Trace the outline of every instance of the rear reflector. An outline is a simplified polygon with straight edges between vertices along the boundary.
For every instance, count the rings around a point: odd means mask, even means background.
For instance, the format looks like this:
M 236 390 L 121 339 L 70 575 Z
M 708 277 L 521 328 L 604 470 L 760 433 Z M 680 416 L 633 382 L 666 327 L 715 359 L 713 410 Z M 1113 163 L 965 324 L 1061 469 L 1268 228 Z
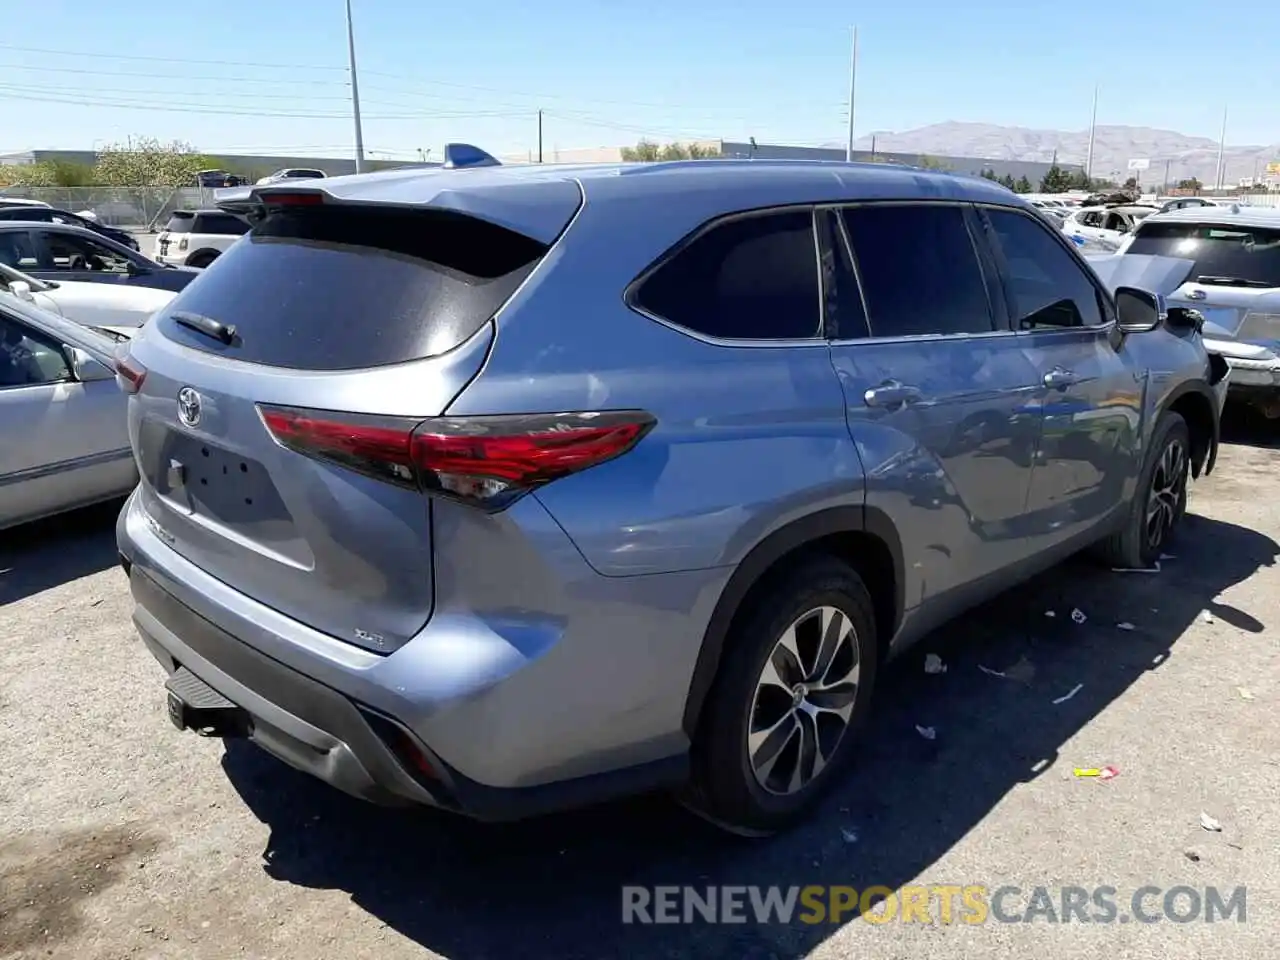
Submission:
M 115 358 L 115 370 L 117 383 L 126 394 L 135 394 L 139 392 L 145 379 L 147 371 L 140 363 L 126 355 Z
M 415 420 L 357 415 L 263 405 L 259 409 L 264 424 L 280 445 L 301 454 L 341 465 L 378 479 L 454 498 L 490 509 L 500 509 L 528 490 L 621 456 L 633 448 L 654 425 L 654 417 L 642 411 L 628 411 L 468 417 Z

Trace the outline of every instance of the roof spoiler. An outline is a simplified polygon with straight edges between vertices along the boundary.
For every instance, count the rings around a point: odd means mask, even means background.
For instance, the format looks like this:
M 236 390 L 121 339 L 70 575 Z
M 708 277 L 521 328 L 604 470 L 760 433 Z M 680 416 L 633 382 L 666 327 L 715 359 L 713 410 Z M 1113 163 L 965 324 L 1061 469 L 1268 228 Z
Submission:
M 448 169 L 497 166 L 501 165 L 500 161 L 485 151 L 473 145 L 464 143 L 448 143 L 444 149 L 444 167 Z

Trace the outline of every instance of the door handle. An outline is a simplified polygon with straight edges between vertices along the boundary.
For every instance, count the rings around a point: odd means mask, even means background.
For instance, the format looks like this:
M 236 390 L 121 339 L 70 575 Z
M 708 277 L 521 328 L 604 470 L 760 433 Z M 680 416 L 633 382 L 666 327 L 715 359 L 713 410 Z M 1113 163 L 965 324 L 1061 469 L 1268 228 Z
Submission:
M 1056 367 L 1043 375 L 1043 382 L 1045 387 L 1053 389 L 1062 389 L 1077 383 L 1078 379 L 1074 373 L 1060 367 Z
M 889 408 L 912 404 L 922 399 L 922 391 L 917 387 L 903 384 L 895 380 L 888 380 L 875 387 L 867 389 L 864 394 L 864 403 L 870 407 Z

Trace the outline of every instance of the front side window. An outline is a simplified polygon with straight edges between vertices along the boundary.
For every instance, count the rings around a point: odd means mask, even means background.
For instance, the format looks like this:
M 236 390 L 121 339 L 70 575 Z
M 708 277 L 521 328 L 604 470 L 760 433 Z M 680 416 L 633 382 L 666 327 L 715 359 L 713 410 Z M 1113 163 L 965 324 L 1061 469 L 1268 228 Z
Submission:
M 986 211 L 1006 266 L 1006 281 L 1011 294 L 1014 322 L 1021 329 L 1093 326 L 1104 322 L 1098 291 L 1081 266 L 1046 228 L 1029 216 L 1005 210 L 990 209 Z
M 38 268 L 38 260 L 36 247 L 30 234 L 26 231 L 0 232 L 0 263 L 20 270 L 27 271 Z
M 20 322 L 0 314 L 0 389 L 56 383 L 73 379 L 66 357 L 59 346 Z
M 711 337 L 741 340 L 782 340 L 820 337 L 822 324 L 817 250 L 812 213 L 808 210 L 792 210 L 735 218 L 713 226 L 689 242 L 642 282 L 634 297 L 636 307 L 686 329 Z
M 128 272 L 130 260 L 108 246 L 86 238 L 72 235 L 48 233 L 44 238 L 52 262 L 51 267 L 56 270 L 98 272 L 124 274 Z
M 873 204 L 845 209 L 843 216 L 863 292 L 871 337 L 890 337 L 990 333 L 994 328 L 993 316 L 979 257 L 969 230 L 964 209 L 957 205 Z

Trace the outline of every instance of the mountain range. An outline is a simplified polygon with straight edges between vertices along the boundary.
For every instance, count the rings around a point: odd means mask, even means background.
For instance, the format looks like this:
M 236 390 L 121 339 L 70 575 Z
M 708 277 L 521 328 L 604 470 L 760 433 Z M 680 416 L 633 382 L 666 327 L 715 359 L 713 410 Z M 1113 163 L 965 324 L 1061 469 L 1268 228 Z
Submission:
M 877 131 L 857 138 L 854 149 L 875 151 L 989 159 L 1050 162 L 1056 156 L 1059 161 L 1084 165 L 1088 152 L 1089 130 L 1066 131 L 950 121 L 906 131 Z M 1144 184 L 1159 184 L 1193 177 L 1211 186 L 1216 174 L 1219 144 L 1213 139 L 1153 128 L 1115 125 L 1097 125 L 1094 145 L 1092 171 L 1095 177 L 1123 179 L 1129 175 L 1129 160 L 1148 159 L 1150 167 L 1139 176 Z M 1268 162 L 1280 161 L 1280 144 L 1225 146 L 1223 185 L 1235 186 L 1241 178 L 1264 176 Z

